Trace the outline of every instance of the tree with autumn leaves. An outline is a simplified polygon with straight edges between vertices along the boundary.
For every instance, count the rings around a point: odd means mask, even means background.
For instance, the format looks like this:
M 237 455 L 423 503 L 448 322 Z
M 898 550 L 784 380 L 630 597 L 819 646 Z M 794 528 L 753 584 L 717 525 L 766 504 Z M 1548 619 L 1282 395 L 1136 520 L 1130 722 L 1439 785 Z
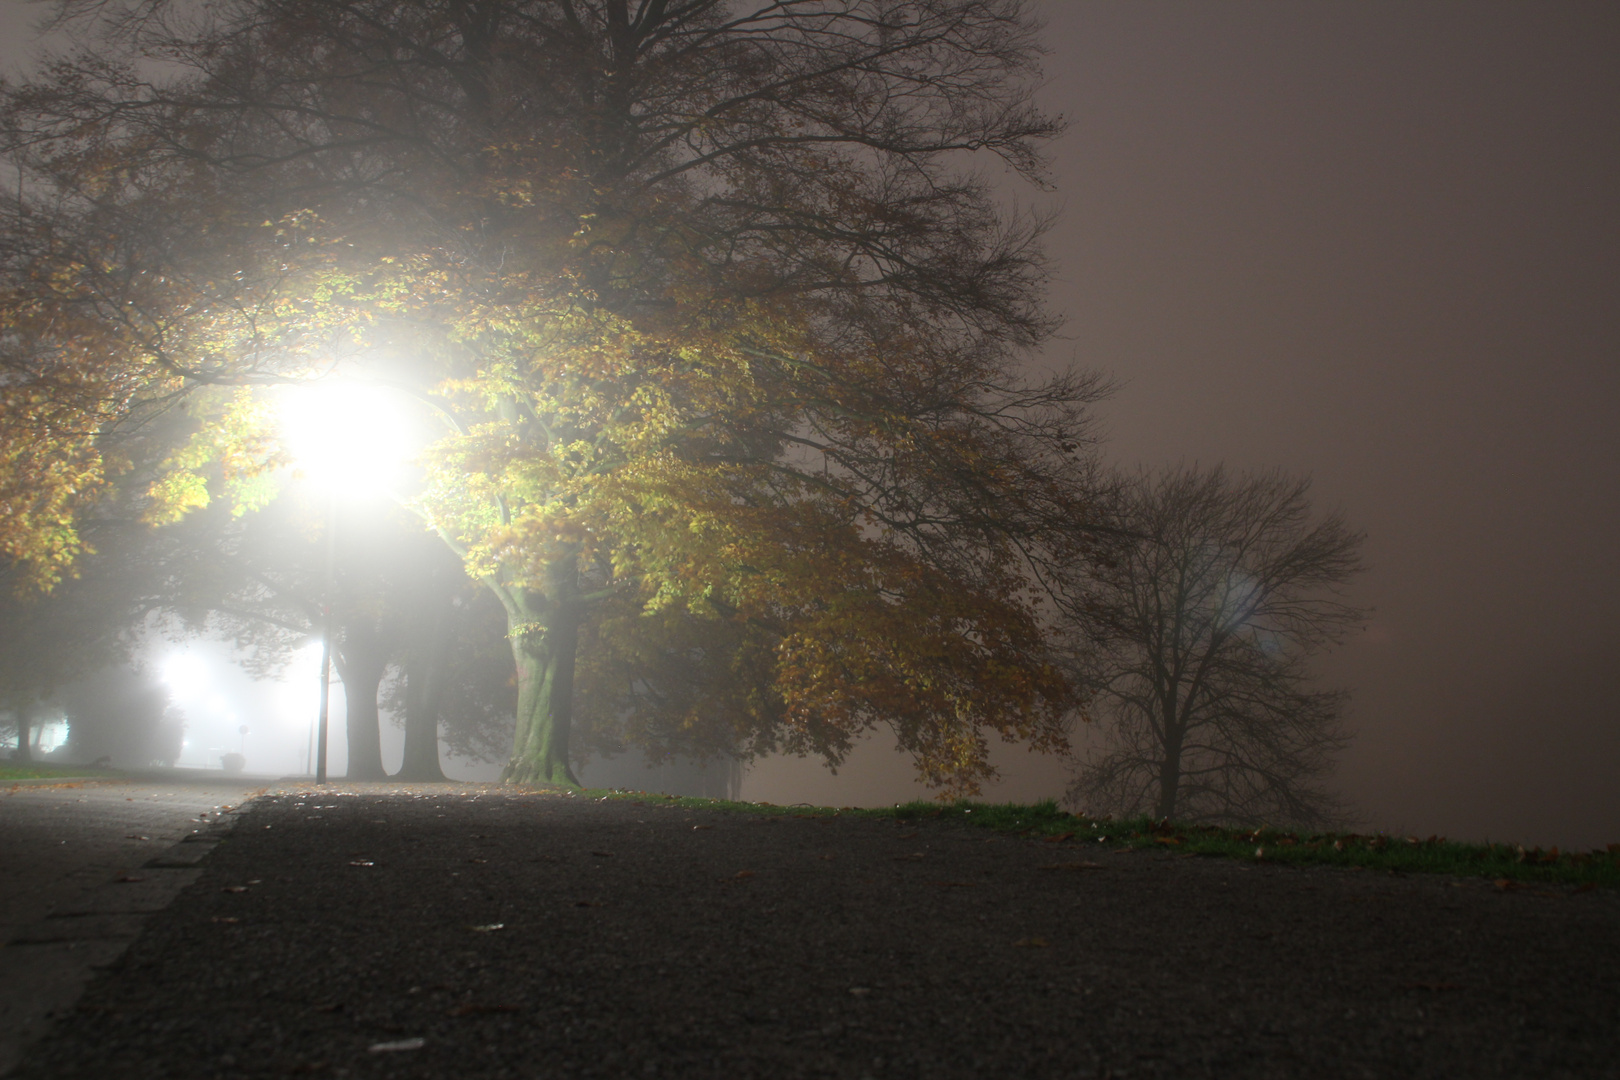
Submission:
M 865 730 L 888 724 L 929 781 L 967 792 L 988 775 L 990 735 L 1059 747 L 1071 692 L 1045 648 L 1035 587 L 1059 526 L 1083 519 L 1092 464 L 1085 424 L 1098 384 L 1076 371 L 1031 383 L 1021 367 L 1054 326 L 1042 308 L 1041 221 L 1001 212 L 974 164 L 981 159 L 1039 181 L 1042 145 L 1060 126 L 1032 105 L 1037 28 L 1020 0 L 780 0 L 237 0 L 206 7 L 134 0 L 61 9 L 84 47 L 5 93 L 5 149 L 23 179 L 5 211 L 0 452 L 16 464 L 0 529 L 5 554 L 48 583 L 76 554 L 75 516 L 121 470 L 120 439 L 184 410 L 187 432 L 146 494 L 156 521 L 223 498 L 260 506 L 281 459 L 267 401 L 284 385 L 345 378 L 387 386 L 443 420 L 443 436 L 424 450 L 412 507 L 504 606 L 520 689 L 509 780 L 567 782 L 574 714 L 678 747 L 815 752 L 836 763 Z

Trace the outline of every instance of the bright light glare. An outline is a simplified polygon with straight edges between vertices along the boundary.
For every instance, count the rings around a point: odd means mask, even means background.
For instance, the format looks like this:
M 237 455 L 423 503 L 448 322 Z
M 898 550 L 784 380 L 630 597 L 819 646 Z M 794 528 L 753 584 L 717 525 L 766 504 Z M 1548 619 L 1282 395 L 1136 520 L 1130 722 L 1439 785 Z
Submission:
M 171 655 L 162 665 L 162 678 L 176 698 L 189 698 L 202 689 L 208 679 L 207 665 L 201 658 L 189 653 Z
M 411 454 L 409 423 L 402 409 L 398 394 L 383 388 L 361 384 L 330 382 L 287 388 L 280 398 L 280 421 L 285 446 L 299 469 L 320 485 L 334 492 L 363 493 L 389 490 L 402 480 L 405 465 Z

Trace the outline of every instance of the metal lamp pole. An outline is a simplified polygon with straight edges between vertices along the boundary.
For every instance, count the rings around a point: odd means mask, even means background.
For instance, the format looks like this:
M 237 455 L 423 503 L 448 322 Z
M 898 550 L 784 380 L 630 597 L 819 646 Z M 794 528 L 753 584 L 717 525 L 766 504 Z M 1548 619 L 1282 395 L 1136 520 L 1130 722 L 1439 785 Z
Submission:
M 330 682 L 333 630 L 332 601 L 335 579 L 335 559 L 336 499 L 335 494 L 329 497 L 326 534 L 327 544 L 322 614 L 323 618 L 323 648 L 320 673 L 321 690 L 318 723 L 315 782 L 321 785 L 327 783 L 328 741 L 330 710 Z

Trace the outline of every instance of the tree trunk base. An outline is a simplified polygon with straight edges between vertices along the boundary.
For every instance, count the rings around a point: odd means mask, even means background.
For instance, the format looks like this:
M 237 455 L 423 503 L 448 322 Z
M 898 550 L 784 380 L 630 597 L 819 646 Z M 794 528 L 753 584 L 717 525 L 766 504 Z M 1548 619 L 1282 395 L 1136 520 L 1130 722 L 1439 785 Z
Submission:
M 578 789 L 582 786 L 572 773 L 567 763 L 563 761 L 549 763 L 527 760 L 512 760 L 503 769 L 501 780 L 502 784 L 526 785 L 539 784 L 560 786 Z
M 436 767 L 430 768 L 416 767 L 418 768 L 403 768 L 390 778 L 395 781 L 420 783 L 445 782 L 449 780 L 442 771 Z

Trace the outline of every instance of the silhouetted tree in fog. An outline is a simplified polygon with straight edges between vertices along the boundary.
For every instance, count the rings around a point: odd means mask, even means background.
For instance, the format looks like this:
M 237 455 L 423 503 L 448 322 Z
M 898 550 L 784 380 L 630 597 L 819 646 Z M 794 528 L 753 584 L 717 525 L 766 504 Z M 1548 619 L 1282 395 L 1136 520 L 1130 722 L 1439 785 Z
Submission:
M 1185 468 L 1135 478 L 1121 486 L 1111 530 L 1099 534 L 1097 560 L 1074 571 L 1065 583 L 1064 615 L 1076 646 L 1074 668 L 1093 695 L 1102 741 L 1081 764 L 1067 798 L 1088 810 L 1230 824 L 1328 825 L 1343 818 L 1343 809 L 1321 783 L 1349 736 L 1339 723 L 1346 693 L 1311 687 L 1307 659 L 1352 630 L 1364 614 L 1342 598 L 1342 587 L 1359 569 L 1359 536 L 1336 515 L 1314 520 L 1307 496 L 1309 483 L 1274 472 L 1235 475 L 1216 469 Z
M 387 776 L 381 756 L 380 695 L 389 669 L 397 664 L 407 691 L 389 703 L 405 717 L 406 745 L 401 777 L 418 780 L 443 779 L 438 757 L 439 726 L 447 688 L 462 678 L 455 665 L 469 660 L 463 634 L 473 632 L 457 605 L 471 584 L 456 558 L 400 508 L 385 502 L 342 507 L 332 512 L 288 493 L 265 509 L 237 518 L 216 507 L 173 528 L 192 537 L 194 556 L 171 603 L 194 627 L 233 637 L 255 675 L 276 675 L 297 647 L 324 632 L 323 603 L 331 603 L 334 665 L 343 683 L 349 779 L 380 780 Z M 511 650 L 503 648 L 506 670 L 495 677 L 503 690 L 510 681 Z M 331 582 L 327 580 L 327 528 L 333 528 Z M 490 695 L 472 695 L 481 707 Z
M 126 662 L 148 615 L 155 610 L 171 584 L 173 545 L 122 511 L 126 509 L 110 498 L 96 519 L 83 525 L 81 533 L 95 545 L 49 593 L 26 588 L 26 572 L 15 563 L 0 562 L 0 708 L 9 713 L 5 727 L 15 733 L 15 757 L 29 759 L 35 723 L 64 687 L 94 675 L 103 679 Z M 130 731 L 119 757 L 141 765 L 170 756 L 167 751 L 135 752 L 152 733 Z M 152 717 L 132 710 L 129 723 L 135 729 Z M 76 752 L 84 740 L 76 738 L 69 751 Z

